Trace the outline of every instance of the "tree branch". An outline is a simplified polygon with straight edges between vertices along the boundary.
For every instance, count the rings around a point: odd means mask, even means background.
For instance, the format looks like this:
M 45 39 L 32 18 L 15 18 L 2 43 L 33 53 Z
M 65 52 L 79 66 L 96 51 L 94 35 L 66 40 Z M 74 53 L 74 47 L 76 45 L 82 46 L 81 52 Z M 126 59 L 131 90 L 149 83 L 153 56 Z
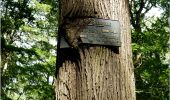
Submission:
M 141 32 L 141 28 L 140 24 L 141 14 L 144 7 L 145 7 L 144 0 L 141 0 L 140 5 L 140 6 L 139 10 L 135 13 L 136 15 L 136 23 L 135 30 L 138 30 L 136 31 Z
M 132 0 L 129 4 L 129 8 L 130 20 L 133 27 L 135 26 L 135 22 L 132 11 Z

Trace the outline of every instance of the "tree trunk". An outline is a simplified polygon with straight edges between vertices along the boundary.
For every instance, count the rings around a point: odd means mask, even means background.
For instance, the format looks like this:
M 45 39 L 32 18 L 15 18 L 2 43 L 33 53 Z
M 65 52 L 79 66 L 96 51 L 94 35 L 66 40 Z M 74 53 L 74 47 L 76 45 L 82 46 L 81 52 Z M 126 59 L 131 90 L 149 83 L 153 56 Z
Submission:
M 136 100 L 135 93 L 135 87 L 134 74 L 132 60 L 131 42 L 130 27 L 130 22 L 128 8 L 128 0 L 61 0 L 60 26 L 59 29 L 59 39 L 58 44 L 60 41 L 60 37 L 63 36 L 71 47 L 72 48 L 60 48 L 59 49 L 60 45 L 58 45 L 57 66 L 56 89 L 56 99 L 59 100 Z M 87 21 L 86 18 L 98 18 L 116 20 L 120 21 L 121 33 L 121 41 L 122 39 L 121 47 L 111 47 L 95 45 L 78 45 L 80 30 L 81 26 L 84 26 Z

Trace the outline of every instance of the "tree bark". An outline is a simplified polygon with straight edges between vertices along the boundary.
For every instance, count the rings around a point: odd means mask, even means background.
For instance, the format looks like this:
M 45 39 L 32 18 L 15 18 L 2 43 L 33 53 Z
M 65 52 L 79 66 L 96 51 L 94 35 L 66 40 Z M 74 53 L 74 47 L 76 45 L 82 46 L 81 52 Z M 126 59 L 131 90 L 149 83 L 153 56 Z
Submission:
M 60 17 L 59 38 L 58 42 L 60 42 L 60 37 L 63 36 L 72 48 L 67 48 L 61 49 L 59 44 L 57 50 L 58 53 L 57 58 L 57 75 L 55 84 L 56 86 L 56 100 L 136 100 L 135 93 L 135 87 L 134 74 L 132 60 L 131 41 L 130 26 L 130 22 L 128 8 L 128 0 L 61 0 L 61 5 L 60 9 L 61 9 Z M 81 27 L 87 24 L 87 18 L 98 18 L 116 20 L 120 21 L 121 31 L 121 41 L 122 39 L 121 47 L 111 47 L 95 45 L 78 45 L 80 31 Z

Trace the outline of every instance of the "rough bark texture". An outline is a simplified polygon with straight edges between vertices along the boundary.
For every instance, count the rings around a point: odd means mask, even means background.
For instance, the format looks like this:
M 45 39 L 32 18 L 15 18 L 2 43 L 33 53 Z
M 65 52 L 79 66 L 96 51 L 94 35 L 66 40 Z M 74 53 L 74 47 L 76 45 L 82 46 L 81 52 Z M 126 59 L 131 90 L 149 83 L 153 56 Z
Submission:
M 130 31 L 130 26 L 128 10 L 128 4 L 127 0 L 61 0 L 61 19 L 59 35 L 63 35 L 67 39 L 69 43 L 73 48 L 67 49 L 58 49 L 57 79 L 55 85 L 56 83 L 56 99 L 59 100 L 135 100 L 135 91 L 134 74 L 132 64 L 131 38 Z M 106 19 L 119 20 L 121 25 L 121 30 L 122 36 L 121 34 L 122 42 L 121 47 L 117 48 L 118 47 L 97 46 L 93 45 L 81 45 L 83 46 L 78 45 L 78 38 L 80 31 L 81 27 L 89 22 L 85 19 L 90 17 L 101 18 Z

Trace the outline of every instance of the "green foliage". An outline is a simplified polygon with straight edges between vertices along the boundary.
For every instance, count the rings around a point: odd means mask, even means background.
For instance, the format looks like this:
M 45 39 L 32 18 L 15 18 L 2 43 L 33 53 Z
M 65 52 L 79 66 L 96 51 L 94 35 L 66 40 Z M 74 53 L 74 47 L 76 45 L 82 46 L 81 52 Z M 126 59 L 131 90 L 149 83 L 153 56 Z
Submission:
M 142 8 L 143 11 L 144 9 L 149 11 L 152 7 L 161 7 L 164 11 L 164 13 L 162 13 L 160 18 L 151 17 L 147 18 L 143 16 L 147 13 L 141 11 L 138 15 L 140 17 L 139 22 L 131 25 L 133 26 L 132 33 L 133 60 L 135 69 L 135 71 L 137 100 L 145 100 L 143 99 L 150 100 L 168 100 L 169 98 L 169 79 L 168 81 L 169 76 L 169 72 L 168 63 L 170 63 L 170 62 L 165 62 L 166 58 L 167 59 L 165 55 L 167 54 L 169 48 L 168 46 L 168 42 L 170 38 L 170 36 L 168 26 L 168 15 L 166 9 L 168 9 L 167 2 L 169 1 L 165 0 L 157 0 L 157 2 L 154 2 L 148 1 L 152 6 L 149 8 Z M 138 9 L 140 4 L 138 1 L 139 5 L 138 5 L 132 9 L 136 11 L 131 11 L 134 12 L 138 12 L 137 9 Z M 131 17 L 136 16 L 137 13 L 136 14 L 131 16 Z M 139 27 L 134 26 L 139 24 Z M 146 3 L 143 7 L 147 5 L 147 3 Z M 130 18 L 133 19 L 135 18 Z M 136 22 L 138 21 L 133 21 Z
M 1 21 L 2 27 L 1 41 L 2 49 L 2 63 L 1 72 L 2 85 L 1 89 L 2 91 L 2 95 L 1 100 L 21 100 L 25 99 L 32 100 L 41 100 L 43 99 L 48 100 L 52 100 L 55 98 L 54 85 L 53 87 L 55 69 L 56 53 L 55 49 L 56 47 L 56 42 L 50 42 L 56 40 L 56 30 L 57 22 L 56 18 L 57 12 L 54 13 L 54 7 L 58 7 L 52 2 L 57 2 L 56 0 L 45 2 L 40 2 L 37 0 L 3 0 L 2 6 L 3 6 Z
M 142 91 L 144 92 L 140 93 L 137 93 L 138 98 L 150 98 L 150 100 L 168 100 L 168 91 L 169 93 L 168 84 L 168 73 L 169 69 L 168 68 L 168 64 L 163 63 L 163 62 L 165 59 L 165 55 L 167 51 L 168 47 L 167 45 L 169 38 L 169 32 L 165 30 L 165 26 L 166 28 L 168 26 L 167 21 L 162 20 L 158 18 L 155 23 L 152 24 L 151 28 L 146 28 L 148 29 L 141 33 L 143 33 L 142 38 L 140 42 L 137 46 L 135 45 L 134 47 L 136 51 L 133 52 L 136 54 L 140 54 L 142 55 L 140 58 L 141 61 L 135 65 L 136 69 L 135 70 L 136 77 L 136 82 L 137 90 Z

